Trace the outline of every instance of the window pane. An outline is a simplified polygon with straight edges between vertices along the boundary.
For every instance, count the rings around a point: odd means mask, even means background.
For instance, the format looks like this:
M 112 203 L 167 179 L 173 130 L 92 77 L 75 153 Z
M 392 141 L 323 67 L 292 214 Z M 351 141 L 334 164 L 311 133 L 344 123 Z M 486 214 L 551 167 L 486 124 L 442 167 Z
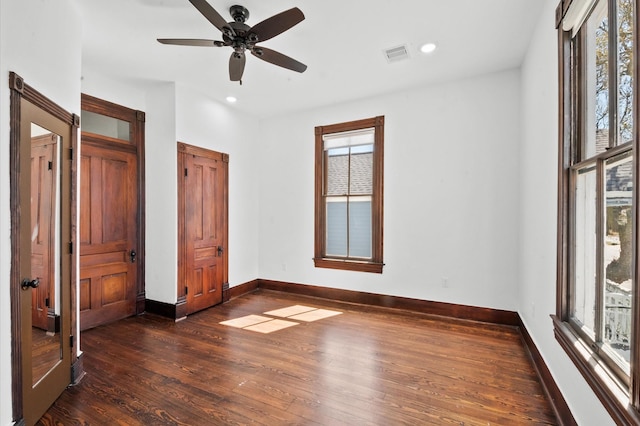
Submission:
M 632 177 L 632 169 L 633 157 L 629 152 L 607 161 L 606 168 L 605 224 L 604 259 L 605 272 L 604 317 L 603 342 L 611 347 L 618 356 L 628 365 L 630 354 L 632 291 L 633 250 L 632 237 L 633 226 L 632 221 L 633 216 L 632 205 L 633 194 Z
M 365 200 L 360 200 L 354 196 L 349 203 L 349 256 L 356 257 L 371 258 L 371 252 L 372 248 L 371 235 L 372 230 L 371 225 L 371 202 L 369 197 Z
M 618 0 L 618 104 L 619 136 L 618 145 L 632 140 L 633 124 L 633 41 L 634 36 L 633 15 L 633 0 Z
M 81 113 L 81 123 L 82 131 L 89 132 L 113 138 L 130 141 L 130 123 L 128 122 L 104 115 L 83 110 Z
M 367 195 L 372 194 L 373 182 L 373 145 L 364 145 L 364 146 L 351 147 L 350 168 L 350 195 Z
M 583 29 L 586 39 L 585 57 L 586 65 L 587 96 L 585 98 L 585 133 L 584 150 L 582 160 L 605 151 L 609 144 L 609 87 L 608 32 L 607 1 L 601 1 L 589 18 Z
M 347 256 L 347 203 L 345 198 L 338 200 L 327 199 L 326 208 L 326 227 L 327 231 L 326 242 L 326 255 L 331 256 Z
M 594 168 L 580 170 L 576 179 L 575 199 L 575 245 L 574 249 L 575 263 L 573 306 L 572 316 L 584 325 L 587 333 L 594 337 L 595 323 L 596 268 L 596 172 Z
M 347 195 L 348 182 L 349 176 L 349 147 L 345 148 L 339 148 L 326 151 L 327 171 L 326 195 L 330 196 L 341 195 Z

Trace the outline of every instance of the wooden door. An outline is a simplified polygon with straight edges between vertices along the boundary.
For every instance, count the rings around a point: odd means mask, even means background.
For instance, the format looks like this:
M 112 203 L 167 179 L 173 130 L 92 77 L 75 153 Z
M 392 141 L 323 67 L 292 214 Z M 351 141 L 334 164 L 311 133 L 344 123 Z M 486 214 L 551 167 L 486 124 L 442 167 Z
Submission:
M 82 122 L 80 170 L 80 273 L 79 294 L 80 326 L 82 330 L 129 316 L 144 312 L 145 306 L 144 261 L 145 218 L 144 203 L 144 112 L 135 110 L 84 94 L 82 94 Z
M 53 308 L 55 303 L 54 272 L 54 249 L 55 213 L 57 158 L 57 135 L 48 132 L 48 134 L 32 136 L 31 144 L 31 263 L 32 276 L 39 278 L 39 286 L 32 290 L 32 326 L 52 333 L 56 332 L 55 321 L 56 315 Z M 50 327 L 49 317 L 52 321 Z
M 58 107 L 50 108 L 53 104 L 49 101 L 40 106 L 22 98 L 19 103 L 19 124 L 12 121 L 12 165 L 18 157 L 18 167 L 12 167 L 12 181 L 19 185 L 12 188 L 12 221 L 17 227 L 12 229 L 12 244 L 17 250 L 12 253 L 12 301 L 12 314 L 17 327 L 11 339 L 18 344 L 12 350 L 20 360 L 14 359 L 12 364 L 21 374 L 13 377 L 14 418 L 28 426 L 35 424 L 68 385 L 71 379 L 72 270 L 75 265 L 72 258 L 73 229 L 72 206 L 72 160 L 69 154 L 72 150 L 72 133 L 78 129 L 68 119 L 76 119 Z M 57 295 L 57 302 L 54 307 L 60 319 L 60 329 L 46 333 L 37 323 L 41 314 L 33 315 L 38 309 L 31 305 L 40 301 L 39 290 Z M 52 144 L 41 150 L 31 135 L 51 135 Z M 55 162 L 60 157 L 60 167 L 55 176 L 42 177 L 49 161 Z M 16 117 L 14 109 L 18 104 L 12 91 L 12 117 Z M 19 144 L 19 155 L 15 156 L 13 147 L 16 140 Z M 49 182 L 54 182 L 59 191 L 51 190 Z M 34 100 L 46 99 L 39 95 L 33 95 Z M 48 218 L 39 218 L 43 213 L 50 213 Z M 45 193 L 32 198 L 35 192 Z M 40 160 L 48 162 L 45 167 Z M 26 95 L 30 90 L 22 90 Z M 19 136 L 15 136 L 17 126 Z
M 79 301 L 81 330 L 130 316 L 136 313 L 137 252 L 138 248 L 137 235 L 137 162 L 135 153 L 100 145 L 87 140 L 83 135 L 80 166 L 80 295 Z
M 221 303 L 223 284 L 227 279 L 227 218 L 228 212 L 227 205 L 228 155 L 180 144 L 179 163 L 180 177 L 179 194 L 181 234 L 180 255 L 182 266 L 179 271 L 182 283 L 179 287 L 179 296 L 182 291 L 186 300 L 186 313 L 189 314 Z

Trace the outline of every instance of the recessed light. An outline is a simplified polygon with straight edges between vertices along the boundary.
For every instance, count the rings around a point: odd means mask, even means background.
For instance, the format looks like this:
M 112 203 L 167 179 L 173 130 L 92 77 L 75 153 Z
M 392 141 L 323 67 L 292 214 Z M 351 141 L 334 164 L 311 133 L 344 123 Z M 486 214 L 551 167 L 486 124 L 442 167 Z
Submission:
M 437 47 L 435 43 L 425 43 L 420 47 L 420 51 L 426 54 L 431 53 L 436 50 L 436 46 Z
M 237 100 L 237 98 L 233 96 L 227 96 L 226 99 L 227 102 L 231 103 L 235 103 Z

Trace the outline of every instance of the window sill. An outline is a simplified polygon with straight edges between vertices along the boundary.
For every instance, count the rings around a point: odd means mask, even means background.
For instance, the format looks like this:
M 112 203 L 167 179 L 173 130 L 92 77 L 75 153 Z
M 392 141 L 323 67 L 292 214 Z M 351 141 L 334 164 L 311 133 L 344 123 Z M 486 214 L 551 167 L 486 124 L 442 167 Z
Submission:
M 381 274 L 384 265 L 383 263 L 365 262 L 323 258 L 314 258 L 315 267 L 332 269 L 356 271 L 362 272 L 379 273 Z
M 560 320 L 557 316 L 552 315 L 555 336 L 561 347 L 563 348 L 613 419 L 618 424 L 640 424 L 640 413 L 631 405 L 628 393 L 620 382 L 614 376 L 597 354 L 582 341 L 573 331 L 569 324 Z

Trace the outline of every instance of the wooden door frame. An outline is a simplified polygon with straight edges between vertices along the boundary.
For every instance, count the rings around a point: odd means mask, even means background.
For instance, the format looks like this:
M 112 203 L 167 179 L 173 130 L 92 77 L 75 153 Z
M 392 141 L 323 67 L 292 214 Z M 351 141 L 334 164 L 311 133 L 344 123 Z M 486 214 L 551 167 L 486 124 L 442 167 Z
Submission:
M 145 199 L 145 126 L 146 114 L 142 111 L 136 110 L 82 93 L 81 98 L 81 110 L 95 113 L 129 122 L 131 126 L 131 145 L 136 148 L 137 160 L 137 185 L 138 203 L 136 216 L 137 224 L 138 255 L 136 263 L 137 271 L 136 296 L 136 315 L 145 312 L 145 294 L 146 290 L 145 277 L 145 232 L 146 222 Z
M 77 320 L 75 299 L 77 286 L 77 252 L 72 252 L 76 244 L 77 170 L 74 154 L 77 152 L 80 117 L 67 111 L 24 82 L 23 78 L 13 72 L 9 72 L 10 103 L 10 175 L 11 249 L 10 298 L 12 323 L 11 327 L 12 339 L 12 398 L 13 420 L 19 423 L 24 419 L 23 398 L 22 327 L 22 310 L 20 302 L 21 283 L 20 270 L 21 257 L 20 220 L 20 207 L 21 197 L 20 184 L 21 174 L 27 171 L 20 171 L 20 147 L 21 101 L 26 100 L 49 114 L 71 126 L 71 152 L 61 154 L 70 156 L 71 162 L 70 212 L 69 235 L 61 238 L 68 238 L 71 252 L 70 261 L 70 331 L 72 340 L 75 333 Z M 71 376 L 70 381 L 74 382 L 82 376 L 82 366 L 74 345 L 71 345 Z
M 186 240 L 187 236 L 186 229 L 185 213 L 186 209 L 186 198 L 183 189 L 185 182 L 185 176 L 184 172 L 185 166 L 185 155 L 194 155 L 219 160 L 225 163 L 229 164 L 229 155 L 211 150 L 190 145 L 182 142 L 177 142 L 178 160 L 178 270 L 177 293 L 177 300 L 175 312 L 175 318 L 177 319 L 186 317 L 187 310 L 186 299 Z M 222 261 L 223 274 L 222 283 L 222 303 L 229 301 L 228 264 L 229 251 L 228 248 L 228 220 L 229 216 L 228 209 L 228 188 L 229 184 L 228 167 L 225 173 L 225 178 L 226 184 L 223 190 L 224 205 L 223 210 L 225 217 L 223 232 L 223 239 L 224 255 Z

